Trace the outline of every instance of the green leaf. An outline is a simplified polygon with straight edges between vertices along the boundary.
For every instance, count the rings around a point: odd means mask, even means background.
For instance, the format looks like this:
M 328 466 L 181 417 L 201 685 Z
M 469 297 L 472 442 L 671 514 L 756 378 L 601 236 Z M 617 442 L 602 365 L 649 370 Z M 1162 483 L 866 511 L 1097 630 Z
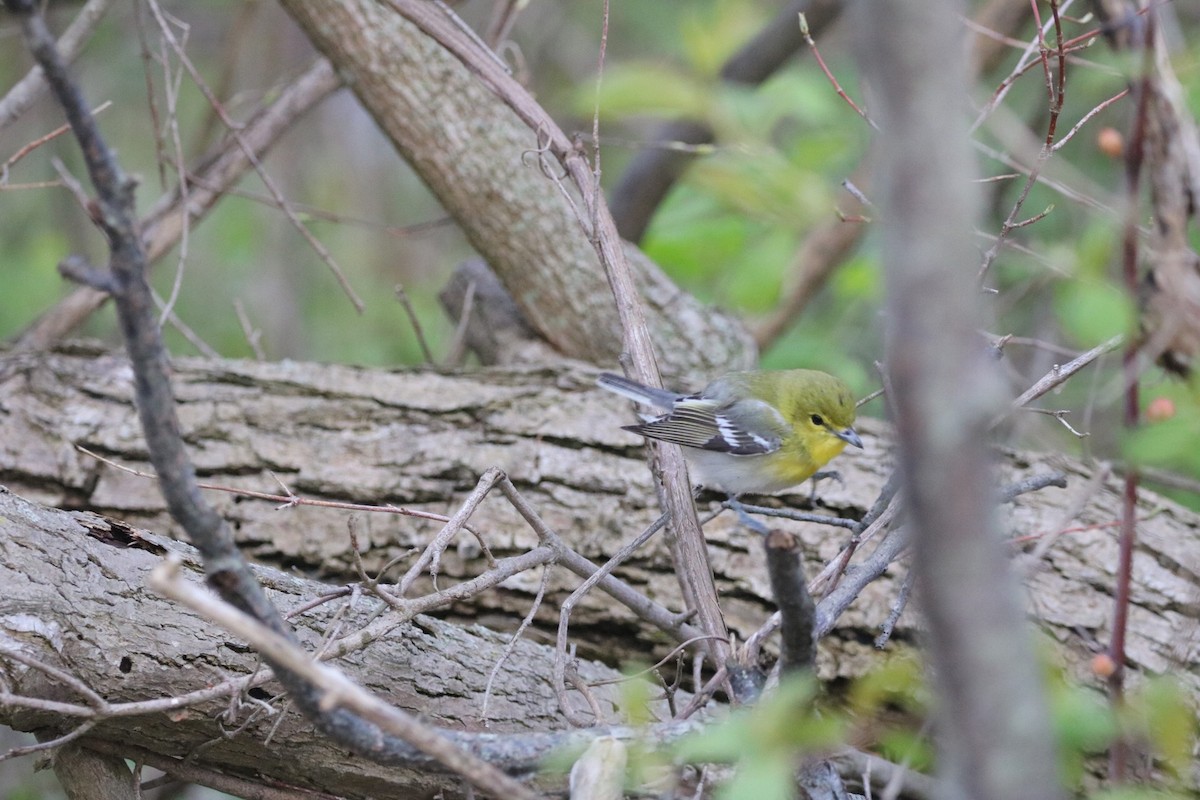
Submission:
M 1132 724 L 1153 742 L 1157 750 L 1176 777 L 1184 778 L 1190 769 L 1192 753 L 1196 743 L 1198 720 L 1186 694 L 1176 680 L 1162 676 L 1149 678 L 1127 701 L 1123 710 L 1134 717 Z
M 825 747 L 839 740 L 844 725 L 839 717 L 819 715 L 813 707 L 817 683 L 810 675 L 790 677 L 752 707 L 733 712 L 725 720 L 710 726 L 696 735 L 686 737 L 675 746 L 679 758 L 689 761 L 735 761 L 770 752 L 792 753 L 801 750 Z
M 850 692 L 850 701 L 857 714 L 873 714 L 885 705 L 899 705 L 907 710 L 918 711 L 924 709 L 926 692 L 922 666 L 915 657 L 905 656 L 890 658 L 855 681 Z
M 701 281 L 709 281 L 737 259 L 743 250 L 753 227 L 747 220 L 712 209 L 691 219 L 679 219 L 669 224 L 661 224 L 656 220 L 647 234 L 643 247 L 648 256 L 665 268 L 672 277 L 690 289 L 702 293 Z
M 879 750 L 884 757 L 896 763 L 902 763 L 914 771 L 925 772 L 932 770 L 935 764 L 935 752 L 931 743 L 917 732 L 903 729 L 895 729 L 884 732 L 879 739 Z
M 863 300 L 879 303 L 883 297 L 883 281 L 879 263 L 873 259 L 861 256 L 856 256 L 843 264 L 831 277 L 831 288 L 840 301 Z M 844 222 L 845 225 L 863 224 L 852 222 Z
M 643 676 L 629 678 L 621 684 L 621 710 L 628 724 L 638 726 L 650 724 L 653 720 L 651 712 L 651 695 L 654 689 L 649 681 Z
M 1191 794 L 1170 792 L 1152 788 L 1133 786 L 1125 786 L 1112 789 L 1103 790 L 1095 794 L 1090 795 L 1089 800 L 1190 800 L 1195 796 Z
M 684 737 L 675 745 L 674 750 L 677 758 L 685 762 L 732 762 L 748 754 L 748 745 L 753 739 L 753 730 L 747 713 L 735 713 L 726 719 L 707 727 L 698 733 Z
M 753 232 L 747 244 L 728 265 L 729 269 L 724 270 L 720 280 L 719 303 L 722 307 L 753 312 L 766 312 L 774 308 L 778 301 L 782 276 L 796 249 L 796 235 L 788 230 L 760 224 L 752 227 L 759 230 Z
M 1090 348 L 1118 334 L 1126 334 L 1133 330 L 1135 317 L 1133 304 L 1123 291 L 1110 283 L 1103 281 L 1086 279 L 1063 284 L 1056 295 L 1056 310 L 1065 330 L 1078 341 L 1081 346 Z
M 1181 466 L 1194 462 L 1197 454 L 1195 445 L 1198 428 L 1195 420 L 1181 416 L 1173 419 L 1142 426 L 1130 432 L 1125 441 L 1123 451 L 1126 458 L 1140 466 Z
M 1074 685 L 1067 685 L 1058 690 L 1053 696 L 1054 714 L 1058 734 L 1063 746 L 1087 753 L 1099 752 L 1108 746 L 1117 734 L 1117 724 L 1110 705 L 1106 699 L 1090 688 Z
M 795 797 L 795 770 L 793 759 L 785 753 L 776 753 L 769 755 L 758 755 L 747 759 L 739 765 L 732 779 L 720 788 L 716 796 L 724 800 L 790 800 Z
M 683 73 L 669 66 L 644 62 L 633 62 L 611 66 L 606 70 L 599 92 L 600 113 L 603 119 L 616 118 L 629 115 L 648 114 L 657 117 L 677 117 L 704 118 L 708 113 L 711 91 L 707 84 L 694 76 Z M 591 117 L 597 97 L 593 87 L 581 85 L 573 103 L 575 112 Z
M 846 114 L 854 115 L 832 88 L 825 76 L 814 70 L 786 69 L 777 73 L 759 89 L 758 94 L 765 106 L 781 116 L 785 114 L 795 117 L 807 129 L 829 126 L 830 132 L 845 139 L 847 135 Z
M 1085 227 L 1077 240 L 1072 243 L 1072 250 L 1074 257 L 1075 275 L 1103 281 L 1113 261 L 1114 255 L 1119 249 L 1116 240 L 1120 227 L 1106 224 L 1093 224 Z
M 1085 773 L 1087 757 L 1104 751 L 1116 737 L 1118 726 L 1111 706 L 1105 698 L 1092 689 L 1072 684 L 1052 684 L 1053 719 L 1060 748 L 1059 752 L 1061 768 L 1068 786 L 1077 786 Z
M 826 182 L 817 174 L 794 165 L 772 148 L 755 148 L 753 152 L 725 150 L 696 164 L 689 177 L 692 184 L 710 192 L 732 210 L 748 214 L 759 219 L 778 223 L 799 230 L 832 206 Z
M 720 0 L 706 8 L 698 5 L 694 13 L 685 14 L 681 20 L 678 33 L 684 54 L 691 66 L 702 74 L 715 77 L 729 57 L 747 42 L 763 26 L 763 16 L 753 4 L 737 0 Z

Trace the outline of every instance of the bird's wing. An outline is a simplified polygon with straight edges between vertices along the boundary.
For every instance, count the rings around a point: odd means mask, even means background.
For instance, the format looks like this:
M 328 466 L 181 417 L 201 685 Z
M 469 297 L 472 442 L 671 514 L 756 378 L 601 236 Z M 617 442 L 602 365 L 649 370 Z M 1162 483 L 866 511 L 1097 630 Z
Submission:
M 597 383 L 600 387 L 639 403 L 656 407 L 660 409 L 669 409 L 682 397 L 679 393 L 647 386 L 619 375 L 611 373 L 602 373 L 597 379 Z
M 731 404 L 721 404 L 711 399 L 695 395 L 680 399 L 671 412 L 638 425 L 629 426 L 624 429 L 644 436 L 684 446 L 737 455 L 762 455 L 778 450 L 787 425 L 778 411 L 768 404 L 757 400 L 741 400 Z

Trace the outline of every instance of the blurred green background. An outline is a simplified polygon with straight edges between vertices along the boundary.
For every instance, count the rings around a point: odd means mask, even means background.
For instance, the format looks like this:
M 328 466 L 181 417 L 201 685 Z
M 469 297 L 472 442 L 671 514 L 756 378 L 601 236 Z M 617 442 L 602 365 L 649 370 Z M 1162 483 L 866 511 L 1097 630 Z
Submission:
M 637 145 L 650 144 L 659 121 L 680 116 L 705 119 L 717 133 L 717 143 L 694 164 L 654 217 L 642 246 L 689 292 L 734 311 L 752 324 L 769 315 L 795 280 L 790 263 L 812 227 L 853 201 L 841 184 L 865 158 L 872 131 L 834 90 L 806 50 L 760 87 L 731 87 L 716 77 L 722 63 L 775 14 L 780 4 L 758 0 L 696 0 L 686 3 L 613 3 L 600 105 L 605 185 L 613 186 Z M 321 260 L 270 202 L 261 181 L 252 175 L 191 233 L 186 261 L 172 253 L 155 267 L 153 283 L 165 298 L 178 280 L 177 313 L 204 348 L 170 328 L 167 341 L 175 354 L 253 355 L 234 305 L 241 304 L 266 356 L 386 366 L 417 364 L 423 360 L 412 326 L 393 294 L 398 284 L 407 290 L 436 359 L 444 353 L 453 328 L 435 301 L 451 270 L 472 253 L 462 236 L 345 90 L 308 115 L 269 153 L 265 166 L 367 303 L 358 316 Z M 1095 115 L 1050 161 L 1046 173 L 1078 196 L 1035 185 L 1020 218 L 1054 207 L 1043 220 L 1015 231 L 984 281 L 980 299 L 991 319 L 980 330 L 1013 337 L 1001 360 L 1015 395 L 1058 363 L 1136 324 L 1134 307 L 1117 280 L 1124 166 L 1097 145 L 1101 129 L 1127 130 L 1131 108 L 1126 99 Z M 139 203 L 145 209 L 175 181 L 169 168 L 160 172 L 155 138 L 170 148 L 164 85 L 179 79 L 179 128 L 184 152 L 194 160 L 220 133 L 202 96 L 162 44 L 152 17 L 132 3 L 116 3 L 75 65 L 90 103 L 114 102 L 99 120 L 129 170 L 140 175 Z M 57 261 L 72 252 L 103 263 L 104 243 L 67 190 L 57 186 L 28 187 L 57 179 L 50 158 L 60 158 L 75 176 L 84 176 L 75 143 L 62 136 L 13 165 L 0 189 L 0 228 L 6 283 L 0 294 L 0 336 L 10 340 L 70 287 L 55 273 Z M 312 63 L 313 53 L 303 35 L 273 3 L 249 0 L 164 3 L 190 56 L 235 116 L 242 115 Z M 869 221 L 864 240 L 789 329 L 762 354 L 766 367 L 811 366 L 839 373 L 864 395 L 879 385 L 875 363 L 883 358 L 880 254 Z M 504 56 L 568 133 L 590 136 L 602 3 L 533 0 L 518 19 Z M 1110 458 L 1121 452 L 1119 355 L 1113 353 L 1040 402 L 1042 409 L 1066 410 L 1081 439 L 1049 415 L 1020 413 L 1012 427 L 1015 442 Z M 982 177 L 1009 176 L 982 183 L 986 210 L 978 238 L 981 257 L 1025 182 L 987 152 L 1011 153 L 1015 129 L 1036 145 L 1046 135 L 1046 79 L 1037 65 L 1014 79 L 1000 107 L 977 132 Z M 1146 401 L 1169 395 L 1175 413 L 1140 436 L 1130 452 L 1149 463 L 1200 476 L 1200 415 L 1194 386 L 1166 380 L 1153 368 L 1143 378 Z M 1069 63 L 1067 103 L 1058 124 L 1059 139 L 1095 106 L 1125 88 L 1130 65 L 1099 40 Z M 1200 9 L 1172 3 L 1165 14 L 1176 69 L 1193 110 L 1200 108 Z M 819 34 L 821 52 L 847 93 L 869 110 L 871 103 L 856 75 L 852 19 Z M 47 97 L 0 136 L 0 159 L 63 123 L 61 113 Z M 971 102 L 980 109 L 1006 81 L 1022 52 L 1016 45 L 974 87 Z M 0 17 L 9 57 L 0 62 L 0 81 L 9 86 L 29 67 L 12 20 Z M 494 3 L 474 0 L 453 5 L 477 29 L 487 25 Z M 80 333 L 116 342 L 112 310 L 106 307 Z M 52 23 L 61 30 L 79 3 L 51 3 Z M 1068 37 L 1092 30 L 1096 21 L 1085 18 L 1065 21 Z M 1034 28 L 1028 21 L 1017 35 L 1028 43 Z M 864 413 L 886 414 L 878 399 Z M 150 98 L 160 121 L 157 138 Z
M 842 184 L 865 159 L 873 131 L 835 92 L 806 51 L 760 87 L 733 87 L 716 78 L 722 64 L 774 15 L 781 3 L 762 0 L 693 0 L 686 2 L 613 3 L 604 81 L 599 93 L 605 186 L 613 186 L 637 146 L 652 144 L 657 123 L 675 117 L 703 118 L 718 138 L 678 184 L 650 225 L 643 247 L 686 290 L 743 316 L 752 325 L 769 316 L 793 283 L 796 251 L 817 224 L 854 203 Z M 177 315 L 203 346 L 169 326 L 168 344 L 174 354 L 254 355 L 236 310 L 240 304 L 268 359 L 288 358 L 392 367 L 423 362 L 415 333 L 393 291 L 403 285 L 436 358 L 444 355 L 453 329 L 435 299 L 454 267 L 472 253 L 459 231 L 344 90 L 304 118 L 265 158 L 266 168 L 366 301 L 365 314 L 357 314 L 322 261 L 270 201 L 260 179 L 250 176 L 191 232 L 185 262 L 175 252 L 156 265 L 152 281 L 164 298 L 178 285 Z M 1011 337 L 1000 362 L 1015 396 L 1048 371 L 1114 335 L 1136 330 L 1136 307 L 1119 281 L 1120 211 L 1125 193 L 1124 163 L 1101 148 L 1101 130 L 1127 131 L 1132 108 L 1128 98 L 1095 115 L 1052 159 L 1045 174 L 1074 194 L 1035 185 L 1019 219 L 1053 208 L 1043 220 L 1016 230 L 981 285 L 982 332 Z M 170 169 L 160 170 L 158 145 L 170 146 L 164 86 L 178 79 L 181 147 L 191 161 L 209 148 L 220 133 L 201 94 L 163 47 L 154 22 L 138 3 L 116 2 L 74 68 L 92 105 L 112 101 L 99 122 L 128 170 L 140 176 L 139 204 L 144 210 L 175 183 Z M 1194 386 L 1149 367 L 1141 379 L 1149 421 L 1131 436 L 1121 426 L 1120 352 L 1108 355 L 1034 405 L 1066 415 L 1079 437 L 1050 415 L 1020 412 L 1000 434 L 1009 443 L 1090 458 L 1132 457 L 1146 467 L 1173 469 L 1186 487 L 1200 476 L 1200 399 Z M 71 288 L 56 273 L 57 262 L 73 252 L 104 264 L 105 243 L 67 190 L 57 185 L 52 157 L 83 178 L 78 148 L 62 136 L 7 168 L 0 183 L 0 338 L 9 341 Z M 315 55 L 300 30 L 272 3 L 259 0 L 163 2 L 190 57 L 239 119 L 310 65 Z M 868 220 L 863 242 L 761 359 L 769 367 L 811 366 L 840 374 L 863 396 L 879 387 L 876 363 L 884 357 L 882 256 Z M 532 0 L 517 22 L 504 57 L 568 134 L 590 135 L 602 10 L 600 0 Z M 1009 153 L 1021 135 L 1036 148 L 1046 133 L 1047 103 L 1044 73 L 1036 66 L 1013 79 L 1002 105 L 976 133 L 984 202 L 978 240 L 981 260 L 1025 182 L 988 153 Z M 1066 104 L 1057 127 L 1059 139 L 1100 103 L 1125 89 L 1132 65 L 1098 40 L 1069 62 Z M 1160 5 L 1177 72 L 1193 113 L 1200 111 L 1200 3 Z M 817 36 L 821 52 L 847 93 L 869 110 L 872 102 L 857 78 L 852 18 Z M 62 113 L 45 97 L 16 123 L 0 132 L 0 161 L 62 124 Z M 1002 62 L 977 80 L 970 101 L 981 109 L 1007 81 L 1034 29 L 1027 20 Z M 12 19 L 0 14 L 0 83 L 6 92 L 30 64 Z M 107 306 L 78 333 L 118 344 L 112 311 Z M 495 4 L 490 0 L 453 3 L 466 22 L 483 29 Z M 0 796 L 54 796 L 53 780 L 16 787 L 0 782 Z M 48 6 L 55 30 L 64 28 L 81 4 L 55 1 Z M 1092 30 L 1094 19 L 1066 19 L 1068 37 Z M 1200 494 L 1176 487 L 1171 494 L 1196 507 Z M 864 413 L 885 417 L 884 403 L 875 399 Z

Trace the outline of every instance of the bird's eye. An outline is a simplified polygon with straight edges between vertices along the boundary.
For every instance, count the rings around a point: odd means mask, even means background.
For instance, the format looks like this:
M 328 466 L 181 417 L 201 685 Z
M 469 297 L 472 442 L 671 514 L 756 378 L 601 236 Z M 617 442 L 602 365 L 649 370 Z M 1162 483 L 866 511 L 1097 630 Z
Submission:
M 820 414 L 812 414 L 810 418 L 811 422 L 816 426 L 824 426 L 824 421 Z

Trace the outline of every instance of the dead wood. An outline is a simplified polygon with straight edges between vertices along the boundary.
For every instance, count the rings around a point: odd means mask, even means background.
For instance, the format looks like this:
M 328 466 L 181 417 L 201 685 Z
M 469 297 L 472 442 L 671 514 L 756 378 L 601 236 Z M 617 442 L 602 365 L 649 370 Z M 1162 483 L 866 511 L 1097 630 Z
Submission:
M 618 429 L 631 412 L 621 401 L 594 390 L 588 368 L 517 367 L 468 373 L 390 372 L 331 365 L 178 359 L 174 366 L 183 427 L 203 481 L 247 490 L 281 493 L 280 483 L 304 498 L 402 506 L 450 515 L 488 467 L 501 467 L 554 530 L 581 553 L 600 562 L 657 517 L 650 480 L 636 439 Z M 0 475 L 13 493 L 54 507 L 89 510 L 156 531 L 171 530 L 154 482 L 116 469 L 78 451 L 81 445 L 129 466 L 147 469 L 125 359 L 85 345 L 72 350 L 4 358 L 0 388 Z M 1063 533 L 1037 561 L 1021 553 L 1042 539 L 1012 546 L 1026 577 L 1028 605 L 1074 678 L 1100 685 L 1089 670 L 1096 643 L 1108 641 L 1119 487 L 1112 479 L 1096 480 L 1093 469 L 1054 454 L 1004 453 L 1000 467 L 1004 485 L 1056 470 L 1068 475 L 1069 487 L 1024 494 L 1002 508 L 1003 527 L 1012 538 Z M 1130 647 L 1130 669 L 1178 674 L 1199 695 L 1200 516 L 1146 491 L 1142 499 Z M 242 546 L 255 560 L 335 582 L 354 579 L 345 511 L 260 501 L 214 491 L 210 498 L 236 529 Z M 743 640 L 773 611 L 759 542 L 721 516 L 705 528 L 727 624 Z M 872 644 L 908 569 L 903 559 L 863 592 L 820 647 L 820 672 L 826 679 L 859 675 L 881 658 Z M 631 613 L 593 592 L 572 617 L 571 636 L 585 655 L 603 654 L 612 663 L 668 650 L 667 638 L 642 626 Z M 824 482 L 819 490 L 820 511 L 859 518 L 872 503 L 891 468 L 887 427 L 865 421 L 866 453 L 840 457 L 836 463 L 845 483 Z M 441 524 L 381 513 L 357 515 L 368 570 L 427 542 Z M 528 611 L 540 576 L 523 573 L 482 597 L 456 605 L 450 619 L 511 631 Z M 502 498 L 489 497 L 470 520 L 497 558 L 535 546 L 535 534 Z M 658 601 L 679 610 L 678 591 L 664 543 L 656 540 L 617 574 Z M 810 576 L 838 553 L 846 531 L 808 523 L 780 523 L 799 536 Z M 471 537 L 463 536 L 441 561 L 440 585 L 484 571 L 485 563 Z M 557 605 L 579 581 L 564 570 L 554 570 L 536 624 L 546 631 L 556 625 Z M 888 647 L 903 650 L 919 632 L 917 615 L 904 613 Z M 807 497 L 807 487 L 782 499 L 800 505 Z M 868 542 L 856 558 L 870 555 Z
M 458 784 L 458 780 L 426 766 L 382 765 L 345 753 L 286 705 L 273 681 L 247 685 L 246 678 L 262 665 L 251 648 L 196 615 L 154 593 L 147 585 L 147 573 L 171 554 L 183 559 L 186 578 L 201 583 L 204 574 L 192 547 L 88 513 L 43 508 L 5 490 L 0 492 L 0 665 L 0 723 L 51 738 L 91 719 L 65 712 L 51 702 L 90 706 L 88 695 L 28 663 L 32 660 L 68 673 L 102 698 L 106 706 L 92 708 L 100 722 L 86 736 L 171 758 L 193 754 L 192 764 L 259 781 L 332 788 L 344 797 L 425 796 Z M 443 728 L 499 734 L 561 730 L 564 726 L 549 678 L 553 656 L 550 648 L 522 640 L 495 676 L 484 719 L 484 694 L 493 668 L 499 663 L 509 639 L 477 626 L 468 629 L 420 616 L 334 662 L 379 696 Z M 315 653 L 325 641 L 360 630 L 384 605 L 376 597 L 355 592 L 303 611 L 290 618 L 304 646 Z M 335 587 L 261 566 L 256 574 L 284 613 L 309 605 Z M 577 668 L 584 681 L 616 678 L 616 673 L 594 662 L 580 661 Z M 600 686 L 593 691 L 605 712 L 616 718 L 617 686 Z M 13 703 L 17 696 L 45 701 L 41 708 Z M 205 696 L 189 703 L 166 701 L 199 692 Z M 153 707 L 122 709 L 119 704 L 157 702 Z
M 580 196 L 555 156 L 578 153 L 568 138 L 495 58 L 480 54 L 440 10 L 421 2 L 285 2 L 280 4 L 304 30 L 315 47 L 331 59 L 363 107 L 461 227 L 469 242 L 488 262 L 528 321 L 560 354 L 597 363 L 614 362 L 622 350 L 618 314 L 591 235 L 593 198 Z M 706 374 L 753 361 L 754 344 L 741 325 L 725 312 L 704 305 L 678 288 L 636 248 L 629 246 L 625 252 L 635 272 L 650 329 L 659 347 L 659 358 L 667 374 Z M 454 52 L 455 41 L 481 61 L 466 65 Z M 410 14 L 440 27 L 435 35 L 413 23 Z

